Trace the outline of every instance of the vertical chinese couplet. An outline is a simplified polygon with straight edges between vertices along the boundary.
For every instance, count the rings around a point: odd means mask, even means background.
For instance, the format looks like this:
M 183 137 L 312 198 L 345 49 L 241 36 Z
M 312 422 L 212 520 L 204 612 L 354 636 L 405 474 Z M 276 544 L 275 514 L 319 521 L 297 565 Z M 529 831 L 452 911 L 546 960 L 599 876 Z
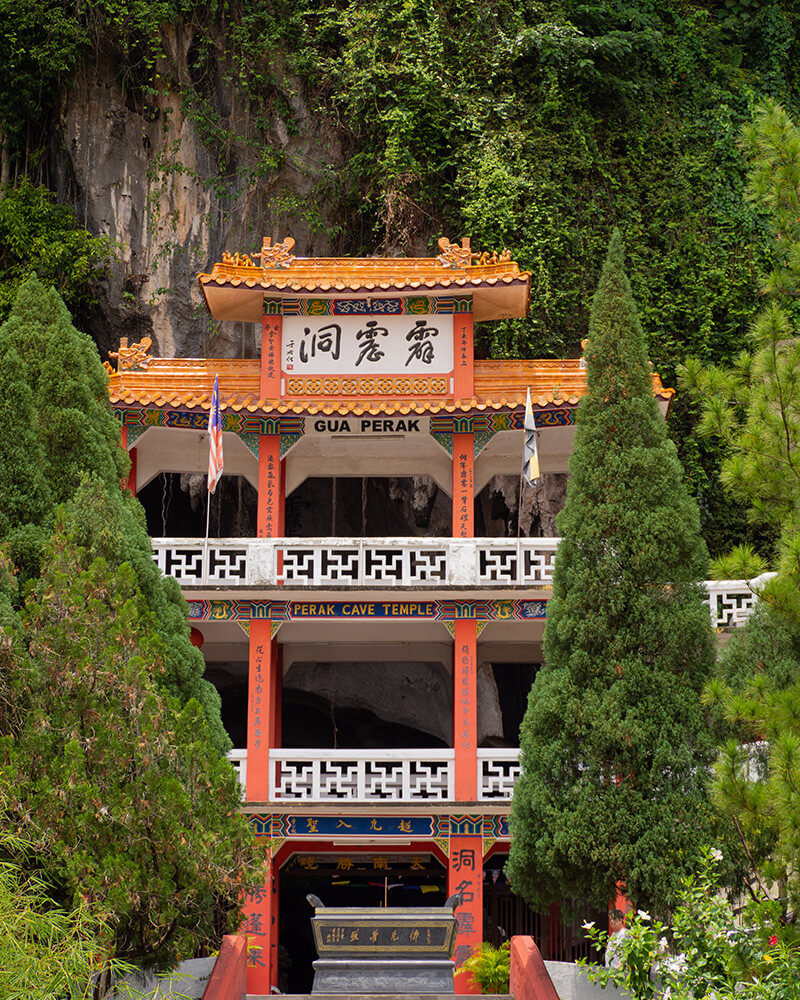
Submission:
M 454 345 L 455 349 L 454 364 L 454 394 L 456 399 L 471 399 L 474 395 L 474 354 L 473 331 L 473 313 L 462 313 L 454 316 Z
M 455 763 L 455 799 L 461 802 L 473 802 L 477 800 L 477 666 L 477 621 L 471 618 L 455 620 L 454 655 L 454 727 L 453 740 Z
M 247 995 L 270 995 L 272 986 L 277 986 L 278 977 L 277 958 L 277 875 L 274 860 L 270 857 L 268 882 L 265 886 L 247 894 L 244 901 L 244 919 L 242 930 L 247 939 Z
M 456 912 L 458 928 L 454 958 L 456 965 L 455 994 L 480 993 L 480 989 L 473 984 L 469 975 L 459 971 L 464 962 L 483 941 L 483 905 L 482 901 L 483 873 L 482 839 L 478 836 L 453 836 L 450 841 L 450 854 L 448 870 L 448 894 L 461 893 L 463 902 Z
M 250 646 L 248 696 L 247 801 L 264 802 L 269 798 L 268 775 L 268 756 L 274 728 L 273 675 L 275 671 L 276 649 L 277 643 L 271 639 L 271 624 L 269 620 L 252 619 L 249 638 Z
M 280 454 L 280 434 L 261 435 L 259 446 L 258 505 L 258 537 L 271 538 L 280 537 L 283 530 L 283 489 L 282 468 Z
M 452 508 L 453 528 L 452 533 L 454 538 L 474 538 L 474 433 L 458 433 L 453 435 L 453 477 Z
M 261 399 L 276 399 L 280 397 L 280 366 L 282 327 L 283 320 L 282 316 L 270 315 L 265 314 L 262 319 L 261 369 L 260 388 Z

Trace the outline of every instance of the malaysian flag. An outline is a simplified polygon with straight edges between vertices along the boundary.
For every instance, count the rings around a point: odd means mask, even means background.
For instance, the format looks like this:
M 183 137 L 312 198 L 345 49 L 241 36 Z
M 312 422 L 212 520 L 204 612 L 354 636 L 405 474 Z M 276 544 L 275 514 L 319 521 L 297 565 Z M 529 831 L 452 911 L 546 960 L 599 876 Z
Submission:
M 529 483 L 533 484 L 540 478 L 540 472 L 536 444 L 536 428 L 534 415 L 532 409 L 530 390 L 528 387 L 524 424 L 523 473 Z
M 218 377 L 215 375 L 215 380 L 208 425 L 210 449 L 209 454 L 208 483 L 208 491 L 213 494 L 223 471 L 223 451 L 222 426 L 218 387 Z

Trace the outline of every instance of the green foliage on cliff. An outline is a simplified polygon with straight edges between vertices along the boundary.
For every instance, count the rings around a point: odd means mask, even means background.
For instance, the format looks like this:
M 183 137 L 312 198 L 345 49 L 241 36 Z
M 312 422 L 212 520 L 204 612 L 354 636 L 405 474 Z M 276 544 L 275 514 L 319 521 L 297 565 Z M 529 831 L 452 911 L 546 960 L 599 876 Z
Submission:
M 68 205 L 58 203 L 53 193 L 43 186 L 35 186 L 26 178 L 15 186 L 0 190 L 0 321 L 5 319 L 22 283 L 35 272 L 43 282 L 58 290 L 73 315 L 84 316 L 94 304 L 100 284 L 105 276 L 105 266 L 110 254 L 110 245 L 105 237 L 92 236 L 78 224 L 73 211 Z
M 579 407 L 566 504 L 557 521 L 561 537 L 544 637 L 545 660 L 532 687 L 520 737 L 522 774 L 514 789 L 511 820 L 512 840 L 508 871 L 514 890 L 540 909 L 554 899 L 581 899 L 604 908 L 621 884 L 635 903 L 665 913 L 711 832 L 711 812 L 704 789 L 713 746 L 698 697 L 715 658 L 713 636 L 698 580 L 705 579 L 708 558 L 700 534 L 697 507 L 683 485 L 680 464 L 654 399 L 642 331 L 623 265 L 621 239 L 614 233 L 592 307 L 587 357 L 589 393 Z
M 698 429 L 701 435 L 723 441 L 728 451 L 721 468 L 721 480 L 727 491 L 747 508 L 751 522 L 767 526 L 778 538 L 778 576 L 763 588 L 763 598 L 800 624 L 800 518 L 797 511 L 800 494 L 800 347 L 796 338 L 800 315 L 796 301 L 800 279 L 800 132 L 784 108 L 770 101 L 759 107 L 753 124 L 743 132 L 743 142 L 750 167 L 748 193 L 750 200 L 764 211 L 774 243 L 772 267 L 761 289 L 768 302 L 753 320 L 743 347 L 731 365 L 707 365 L 692 357 L 680 370 L 681 384 L 700 401 L 702 417 Z
M 119 445 L 119 427 L 108 400 L 107 377 L 90 338 L 75 328 L 59 294 L 32 277 L 21 287 L 7 320 L 0 329 L 0 383 L 6 391 L 0 397 L 0 540 L 7 541 L 22 584 L 39 576 L 42 549 L 52 531 L 54 510 L 57 504 L 67 504 L 74 541 L 94 557 L 104 557 L 113 569 L 130 564 L 153 617 L 153 626 L 166 647 L 159 678 L 182 703 L 196 698 L 207 717 L 211 739 L 221 752 L 231 745 L 221 725 L 219 695 L 203 677 L 203 656 L 190 644 L 185 602 L 175 581 L 164 579 L 154 564 L 141 505 L 119 486 L 130 461 Z
M 204 181 L 224 205 L 247 198 L 255 248 L 261 236 L 302 221 L 332 253 L 417 253 L 433 247 L 438 235 L 470 235 L 476 249 L 508 247 L 534 277 L 531 316 L 478 331 L 479 353 L 494 357 L 576 356 L 587 329 L 588 306 L 610 230 L 618 225 L 627 240 L 629 272 L 654 365 L 672 385 L 676 366 L 688 355 L 727 363 L 737 354 L 756 304 L 758 277 L 768 258 L 769 238 L 761 208 L 743 201 L 744 165 L 735 140 L 759 98 L 776 96 L 791 109 L 800 106 L 800 13 L 792 0 L 737 0 L 711 6 L 698 0 L 632 3 L 621 0 L 545 0 L 520 6 L 507 0 L 335 0 L 321 5 L 259 0 L 243 5 L 232 0 L 106 0 L 88 5 L 49 0 L 28 8 L 18 0 L 0 0 L 0 62 L 14 68 L 0 80 L 0 144 L 10 177 L 47 175 L 45 147 L 71 79 L 101 64 L 114 66 L 128 102 L 149 123 L 168 120 L 177 99 L 210 154 Z M 749 533 L 740 506 L 723 499 L 716 481 L 720 449 L 693 436 L 694 412 L 681 403 L 671 424 L 713 555 Z M 185 169 L 171 150 L 161 150 L 147 165 L 156 176 Z M 304 183 L 290 187 L 286 177 L 298 171 Z

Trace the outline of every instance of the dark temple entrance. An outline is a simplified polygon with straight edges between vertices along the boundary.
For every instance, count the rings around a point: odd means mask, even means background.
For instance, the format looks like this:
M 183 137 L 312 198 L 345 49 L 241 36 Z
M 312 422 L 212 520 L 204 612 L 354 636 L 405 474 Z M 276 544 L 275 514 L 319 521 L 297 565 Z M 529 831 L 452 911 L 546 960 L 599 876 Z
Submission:
M 602 955 L 593 949 L 583 933 L 581 925 L 585 920 L 593 920 L 601 927 L 605 926 L 606 915 L 585 906 L 573 920 L 567 917 L 560 903 L 553 902 L 543 914 L 531 909 L 521 897 L 512 892 L 503 870 L 509 855 L 497 853 L 488 858 L 484 868 L 483 901 L 484 916 L 483 939 L 496 947 L 516 934 L 532 936 L 545 960 L 573 962 L 580 958 L 602 962 Z
M 326 906 L 442 906 L 445 900 L 447 875 L 444 867 L 430 854 L 387 853 L 299 853 L 290 858 L 281 870 L 279 886 L 279 969 L 278 986 L 284 993 L 307 994 L 311 992 L 313 977 L 312 963 L 317 956 L 312 937 L 310 918 L 314 914 L 305 897 L 310 893 L 317 895 Z

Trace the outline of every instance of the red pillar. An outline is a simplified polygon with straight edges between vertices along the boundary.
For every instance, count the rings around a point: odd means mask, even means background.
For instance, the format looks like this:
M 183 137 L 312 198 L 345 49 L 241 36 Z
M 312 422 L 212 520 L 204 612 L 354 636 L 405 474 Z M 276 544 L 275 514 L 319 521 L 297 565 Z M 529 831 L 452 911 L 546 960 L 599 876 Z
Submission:
M 466 618 L 455 620 L 454 663 L 454 738 L 453 743 L 455 754 L 455 801 L 474 803 L 477 799 L 477 685 L 476 678 L 477 664 L 477 623 L 475 619 Z
M 281 342 L 282 332 L 282 316 L 270 315 L 262 315 L 261 369 L 260 392 L 262 399 L 276 399 L 280 397 Z
M 270 637 L 271 624 L 269 620 L 252 619 L 250 625 L 249 654 L 247 758 L 246 785 L 247 801 L 263 802 L 268 799 L 268 753 L 274 733 L 274 679 L 277 663 L 277 642 Z
M 136 497 L 136 479 L 137 457 L 137 451 L 136 447 L 132 447 L 128 452 L 130 460 L 130 469 L 127 480 L 123 482 L 123 489 L 127 488 Z M 127 450 L 127 428 L 124 424 L 121 428 L 120 443 L 123 450 Z
M 483 907 L 482 903 L 483 871 L 482 838 L 478 836 L 456 836 L 450 838 L 450 852 L 448 870 L 448 895 L 460 892 L 464 903 L 456 910 L 458 928 L 454 958 L 456 963 L 455 994 L 481 993 L 480 988 L 472 982 L 469 973 L 457 971 L 483 940 Z
M 474 433 L 459 433 L 453 435 L 452 537 L 457 538 L 467 538 L 474 537 Z
M 270 851 L 266 886 L 246 895 L 243 909 L 244 913 L 243 931 L 247 940 L 247 995 L 269 995 L 271 986 L 277 984 L 277 868 Z
M 283 470 L 280 455 L 280 434 L 273 434 L 260 436 L 259 458 L 257 524 L 258 537 L 273 538 L 283 535 L 284 515 L 284 487 Z
M 250 622 L 246 796 L 247 802 L 266 802 L 269 797 L 269 752 L 275 724 L 274 697 L 275 675 L 277 671 L 277 642 L 271 638 L 271 624 L 270 620 L 254 619 Z M 274 980 L 270 980 L 274 949 L 277 955 L 277 920 L 273 921 L 273 880 L 271 870 L 264 890 L 248 897 L 245 903 L 245 926 L 248 937 L 248 956 L 247 989 L 249 994 L 268 995 Z
M 474 361 L 473 338 L 473 316 L 471 312 L 462 314 L 458 313 L 454 315 L 454 350 L 454 398 L 459 399 L 471 399 L 474 395 Z
M 454 663 L 454 733 L 455 801 L 460 804 L 473 803 L 477 800 L 477 623 L 474 618 L 455 620 Z M 482 903 L 483 875 L 482 839 L 478 836 L 451 837 L 448 873 L 448 893 L 461 892 L 464 902 L 457 912 L 459 930 L 456 941 L 455 959 L 458 967 L 483 940 L 483 907 Z M 479 988 L 469 985 L 469 975 L 457 972 L 456 993 L 480 992 Z
M 251 619 L 247 765 L 247 801 L 267 801 L 269 797 L 269 749 L 280 745 L 280 705 L 282 682 L 281 658 L 276 640 L 271 639 L 271 622 Z M 246 904 L 248 943 L 247 993 L 269 995 L 271 987 L 278 984 L 278 874 L 274 859 L 270 858 L 268 881 L 261 895 Z M 280 454 L 280 434 L 260 436 L 258 482 L 257 533 L 260 538 L 280 537 L 284 530 L 283 473 Z M 266 315 L 262 316 L 262 335 L 260 393 L 263 400 L 280 398 L 280 371 L 282 316 Z
M 271 910 L 270 963 L 270 981 L 271 985 L 277 986 L 279 982 L 279 868 L 274 857 L 271 855 L 270 864 Z

